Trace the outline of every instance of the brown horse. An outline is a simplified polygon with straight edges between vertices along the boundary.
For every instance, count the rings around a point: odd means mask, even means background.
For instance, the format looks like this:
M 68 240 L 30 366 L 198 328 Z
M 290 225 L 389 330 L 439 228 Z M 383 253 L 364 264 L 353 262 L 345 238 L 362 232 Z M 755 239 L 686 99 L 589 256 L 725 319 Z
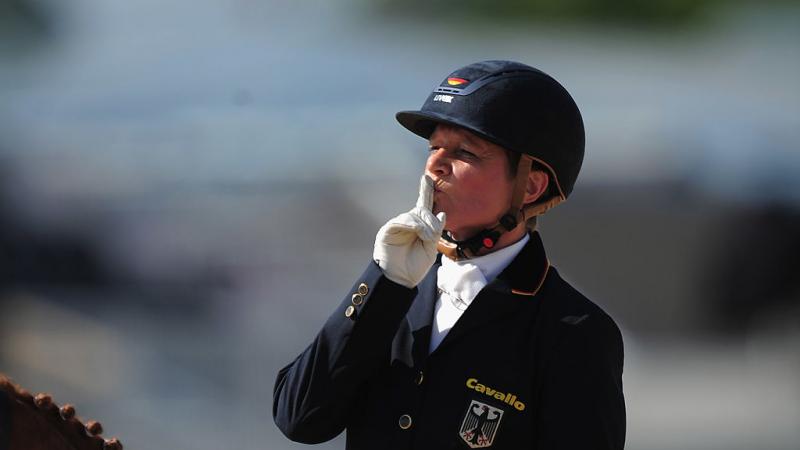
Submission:
M 122 450 L 122 444 L 116 439 L 105 440 L 101 437 L 102 427 L 96 420 L 83 424 L 75 415 L 75 408 L 68 404 L 59 408 L 48 394 L 39 394 L 35 397 L 9 380 L 6 376 L 0 373 L 0 450 Z

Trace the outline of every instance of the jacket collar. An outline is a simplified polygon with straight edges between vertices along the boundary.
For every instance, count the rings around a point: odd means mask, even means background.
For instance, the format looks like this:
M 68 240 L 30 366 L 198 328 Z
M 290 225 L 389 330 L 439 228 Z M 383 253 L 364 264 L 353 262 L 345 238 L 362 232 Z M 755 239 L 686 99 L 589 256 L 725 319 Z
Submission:
M 433 353 L 437 353 L 471 329 L 500 315 L 518 310 L 522 303 L 533 298 L 541 289 L 550 267 L 539 233 L 534 231 L 526 245 L 507 267 L 491 282 L 482 290 Z M 408 311 L 407 316 L 414 340 L 412 352 L 414 361 L 419 364 L 427 358 L 436 299 L 437 272 L 441 262 L 441 254 L 426 277 L 418 286 L 418 295 Z M 491 295 L 492 292 L 504 295 Z
M 530 239 L 513 261 L 503 270 L 493 282 L 489 283 L 488 288 L 518 295 L 535 296 L 541 289 L 550 267 L 540 235 L 536 230 L 529 234 Z

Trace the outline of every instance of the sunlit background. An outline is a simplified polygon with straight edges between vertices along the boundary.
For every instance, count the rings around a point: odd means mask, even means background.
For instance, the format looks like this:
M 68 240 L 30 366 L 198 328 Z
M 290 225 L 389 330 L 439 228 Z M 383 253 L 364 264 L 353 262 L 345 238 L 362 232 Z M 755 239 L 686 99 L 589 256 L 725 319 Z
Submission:
M 385 220 L 412 206 L 427 144 L 395 123 L 395 111 L 419 108 L 433 86 L 455 68 L 483 59 L 515 59 L 549 72 L 568 88 L 583 112 L 587 133 L 586 160 L 572 199 L 543 217 L 540 228 L 551 260 L 568 280 L 612 314 L 623 330 L 626 354 L 624 379 L 628 418 L 627 448 L 651 450 L 705 449 L 746 450 L 798 449 L 800 433 L 800 4 L 788 1 L 636 0 L 617 1 L 271 0 L 173 0 L 0 0 L 0 370 L 32 391 L 51 391 L 57 403 L 75 402 L 80 416 L 97 419 L 129 449 L 306 449 L 285 439 L 271 422 L 272 388 L 276 372 L 302 351 L 369 261 L 375 232 Z M 343 449 L 342 436 L 319 449 Z

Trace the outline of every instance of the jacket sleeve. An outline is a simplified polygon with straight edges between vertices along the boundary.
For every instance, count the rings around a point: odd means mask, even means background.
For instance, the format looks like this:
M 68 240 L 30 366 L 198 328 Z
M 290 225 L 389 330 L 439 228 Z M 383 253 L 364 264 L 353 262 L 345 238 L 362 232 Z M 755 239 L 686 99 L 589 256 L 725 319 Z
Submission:
M 566 316 L 558 326 L 566 327 L 564 337 L 554 350 L 544 380 L 541 396 L 538 430 L 538 450 L 582 449 L 619 450 L 624 448 L 626 423 L 625 406 L 622 385 L 623 357 L 623 346 L 621 334 L 617 326 L 609 316 L 599 312 L 582 317 Z
M 349 411 L 354 403 L 358 389 L 375 371 L 388 363 L 392 339 L 417 293 L 417 288 L 409 289 L 386 278 L 376 263 L 372 262 L 327 321 L 312 343 L 294 361 L 279 372 L 274 386 L 273 415 L 276 425 L 289 439 L 304 443 L 319 443 L 332 439 L 344 430 Z M 359 293 L 359 287 L 367 292 L 353 301 L 353 296 Z

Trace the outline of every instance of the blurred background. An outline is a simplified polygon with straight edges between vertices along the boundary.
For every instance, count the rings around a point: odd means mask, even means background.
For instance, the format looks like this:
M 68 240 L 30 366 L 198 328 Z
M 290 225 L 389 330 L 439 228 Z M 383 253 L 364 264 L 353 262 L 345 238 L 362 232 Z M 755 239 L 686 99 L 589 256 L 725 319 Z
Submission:
M 130 449 L 307 448 L 287 441 L 271 422 L 272 387 L 276 372 L 302 351 L 369 261 L 375 232 L 390 217 L 411 207 L 427 144 L 396 124 L 393 113 L 417 107 L 450 70 L 483 59 L 515 59 L 545 70 L 566 85 L 583 112 L 587 131 L 587 156 L 573 197 L 540 220 L 549 257 L 567 279 L 612 314 L 622 328 L 626 346 L 625 389 L 628 411 L 628 449 L 798 449 L 800 431 L 800 1 L 635 0 L 593 1 L 291 0 L 111 1 L 0 0 L 0 370 L 32 391 L 50 391 L 58 403 L 74 402 L 83 418 L 97 418 Z M 342 436 L 319 449 L 343 449 Z

